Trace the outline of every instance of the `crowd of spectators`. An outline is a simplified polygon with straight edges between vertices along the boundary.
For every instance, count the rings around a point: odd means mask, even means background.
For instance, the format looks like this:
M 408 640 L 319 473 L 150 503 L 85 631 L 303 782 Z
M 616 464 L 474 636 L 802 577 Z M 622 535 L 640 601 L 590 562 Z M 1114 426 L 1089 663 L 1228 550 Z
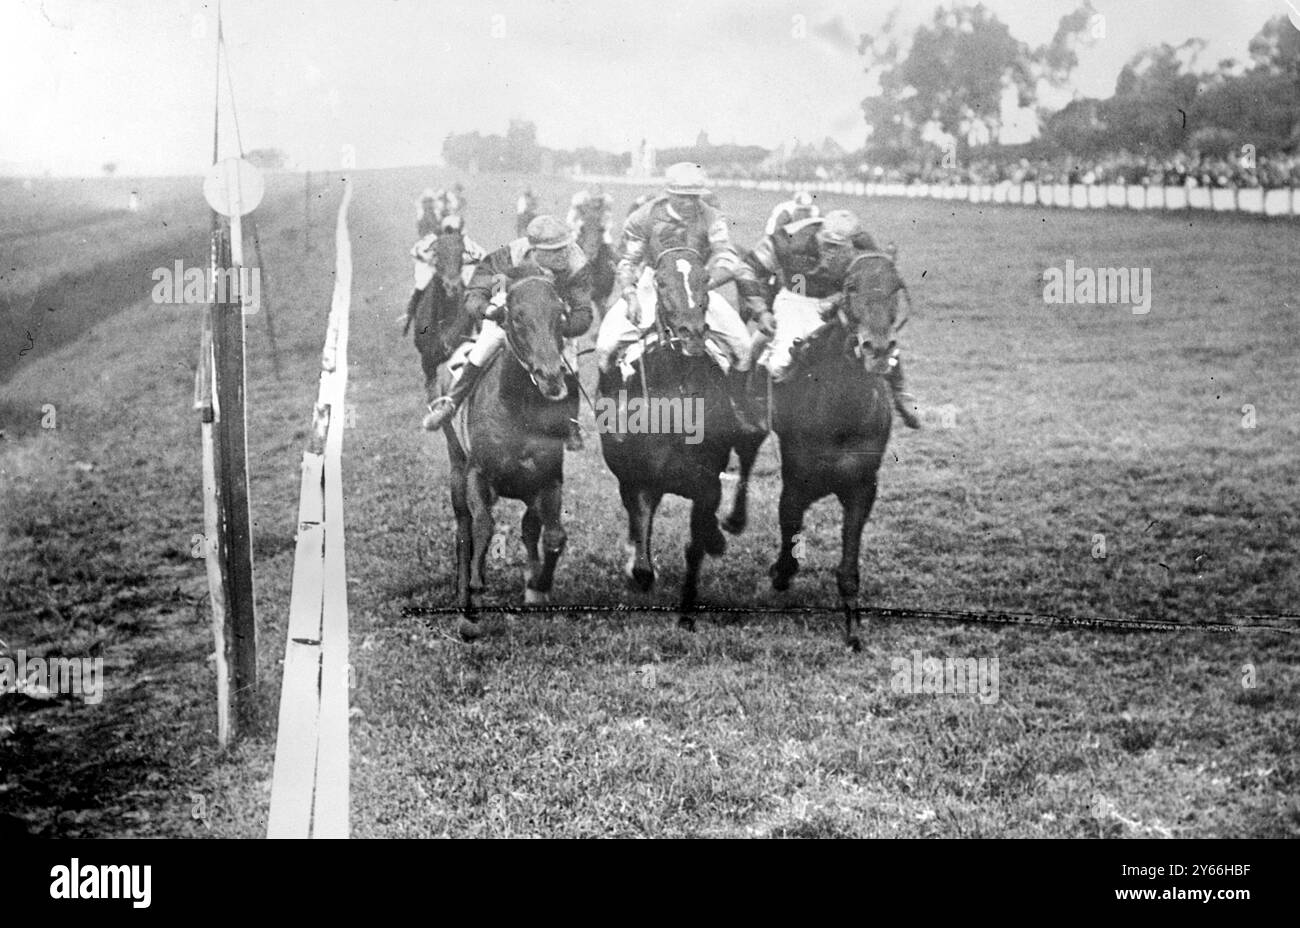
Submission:
M 1034 159 L 1024 158 L 1007 159 L 979 158 L 955 166 L 942 157 L 920 159 L 898 166 L 800 163 L 783 165 L 779 170 L 763 170 L 744 165 L 710 166 L 716 176 L 762 179 L 825 180 L 854 180 L 890 183 L 955 184 L 1050 183 L 1225 188 L 1300 188 L 1300 153 L 1246 156 L 1230 158 L 1182 154 L 1161 158 L 1122 152 L 1098 158 L 1067 157 Z

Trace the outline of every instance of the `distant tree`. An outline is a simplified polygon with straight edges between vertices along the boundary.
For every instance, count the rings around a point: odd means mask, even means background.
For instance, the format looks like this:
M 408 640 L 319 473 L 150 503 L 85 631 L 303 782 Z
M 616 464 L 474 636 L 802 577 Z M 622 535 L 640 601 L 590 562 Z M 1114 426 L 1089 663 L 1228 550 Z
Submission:
M 886 136 L 918 132 L 933 120 L 944 131 L 958 138 L 958 146 L 965 147 L 964 138 L 976 120 L 988 127 L 991 139 L 996 140 L 1000 131 L 1002 98 L 1007 85 L 1017 88 L 1023 105 L 1032 98 L 1034 51 L 1011 35 L 1008 27 L 983 5 L 936 9 L 931 23 L 917 28 L 906 56 L 902 58 L 899 43 L 886 39 L 883 45 L 865 35 L 859 49 L 868 58 L 868 70 L 878 70 L 882 94 L 864 101 L 864 110 L 874 130 L 883 129 Z
M 506 134 L 504 156 L 504 167 L 508 170 L 524 172 L 533 172 L 539 168 L 541 149 L 537 142 L 537 129 L 533 122 L 520 119 L 511 119 Z
M 102 165 L 101 171 L 107 176 L 112 176 L 116 173 L 118 166 L 116 162 L 107 162 Z
M 1009 28 L 982 4 L 961 3 L 951 8 L 936 8 L 931 23 L 917 28 L 905 50 L 903 39 L 896 34 L 897 14 L 890 13 L 878 35 L 861 35 L 858 50 L 865 60 L 867 72 L 878 79 L 881 91 L 861 102 L 870 131 L 869 149 L 895 152 L 907 147 L 919 147 L 921 133 L 931 123 L 957 139 L 959 148 L 966 148 L 968 134 L 983 127 L 991 143 L 999 142 L 1003 97 L 1009 88 L 1016 90 L 1018 106 L 1027 107 L 1035 101 L 1036 84 L 1041 80 L 1060 86 L 1079 63 L 1076 50 L 1096 14 L 1089 1 L 1060 19 L 1051 43 L 1034 49 L 1011 35 Z

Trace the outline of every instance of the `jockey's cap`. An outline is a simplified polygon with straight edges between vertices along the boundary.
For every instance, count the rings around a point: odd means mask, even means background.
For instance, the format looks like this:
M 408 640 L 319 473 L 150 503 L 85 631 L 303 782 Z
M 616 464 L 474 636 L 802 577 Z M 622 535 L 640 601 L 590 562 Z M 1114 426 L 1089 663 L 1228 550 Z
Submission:
M 421 202 L 430 202 L 436 199 L 434 191 L 430 188 L 426 188 L 421 195 Z
M 540 215 L 531 220 L 526 229 L 526 236 L 532 248 L 544 250 L 553 250 L 568 247 L 572 242 L 572 232 L 567 224 L 552 215 Z
M 709 193 L 707 177 L 701 165 L 691 162 L 680 162 L 670 166 L 665 173 L 666 191 L 671 194 L 690 196 L 700 196 Z
M 793 198 L 793 203 L 796 207 L 806 209 L 813 207 L 813 198 L 811 194 L 806 191 L 797 191 Z
M 834 210 L 826 215 L 820 229 L 817 233 L 819 240 L 827 244 L 845 244 L 850 243 L 855 235 L 859 234 L 861 230 L 860 221 L 855 214 L 847 210 Z

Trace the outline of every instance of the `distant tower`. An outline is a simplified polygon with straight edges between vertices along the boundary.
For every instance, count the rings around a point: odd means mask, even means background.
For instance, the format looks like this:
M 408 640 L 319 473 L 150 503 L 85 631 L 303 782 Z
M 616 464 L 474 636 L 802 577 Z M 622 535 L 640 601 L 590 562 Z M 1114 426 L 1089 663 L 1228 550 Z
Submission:
M 696 142 L 695 144 L 697 148 L 705 148 L 709 146 L 708 132 L 702 129 L 697 136 Z

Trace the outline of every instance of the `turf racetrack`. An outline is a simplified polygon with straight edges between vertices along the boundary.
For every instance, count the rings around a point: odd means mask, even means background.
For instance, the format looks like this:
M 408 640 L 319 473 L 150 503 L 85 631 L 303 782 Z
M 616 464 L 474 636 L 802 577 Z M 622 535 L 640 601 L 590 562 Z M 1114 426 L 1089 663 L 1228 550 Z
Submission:
M 566 460 L 566 549 L 552 600 L 573 607 L 550 615 L 523 614 L 518 503 L 498 503 L 499 556 L 492 557 L 481 638 L 463 643 L 452 615 L 412 615 L 453 602 L 454 532 L 443 438 L 422 433 L 418 356 L 395 322 L 410 292 L 415 195 L 453 175 L 410 170 L 358 174 L 351 223 L 355 265 L 345 483 L 351 625 L 353 825 L 355 835 L 1263 836 L 1300 834 L 1297 623 L 1277 615 L 1300 612 L 1300 493 L 1298 485 L 1300 225 L 1220 215 L 1163 215 L 819 196 L 822 207 L 853 206 L 881 241 L 895 241 L 916 309 L 902 337 L 911 387 L 931 413 L 920 434 L 896 427 L 863 548 L 864 603 L 896 612 L 872 619 L 861 655 L 845 653 L 833 607 L 840 510 L 828 499 L 808 513 L 802 569 L 789 595 L 770 593 L 765 571 L 777 551 L 775 441 L 765 446 L 754 479 L 749 530 L 703 568 L 699 632 L 678 632 L 673 613 L 644 610 L 676 605 L 688 505 L 669 497 L 655 526 L 659 586 L 648 596 L 623 590 L 625 516 L 584 407 L 589 447 Z M 201 529 L 198 426 L 190 404 L 199 312 L 149 304 L 150 274 L 103 295 L 108 310 L 84 336 L 23 365 L 4 386 L 2 635 L 10 649 L 105 656 L 109 684 L 102 704 L 31 704 L 0 695 L 0 808 L 41 834 L 264 835 L 293 547 L 300 452 L 307 438 L 332 277 L 333 188 L 316 199 L 313 253 L 305 251 L 300 193 L 259 213 L 285 374 L 273 377 L 262 321 L 250 316 L 250 442 L 265 734 L 217 757 L 202 564 L 190 557 L 190 536 Z M 1077 267 L 1150 267 L 1154 297 L 1145 316 L 1123 306 L 1045 305 L 1042 272 L 1070 258 Z M 481 176 L 466 180 L 468 232 L 490 249 L 513 235 L 513 201 L 526 182 L 558 213 L 578 186 L 558 179 Z M 922 657 L 998 659 L 998 699 L 896 692 L 893 661 Z M 1154 632 L 907 618 L 899 609 L 1182 623 L 1186 630 Z M 771 207 L 771 194 L 721 190 L 737 242 L 752 245 Z M 59 429 L 39 429 L 42 404 L 59 408 Z M 611 188 L 620 217 L 639 188 Z M 202 241 L 174 256 L 203 263 Z M 1244 626 L 1232 632 L 1193 628 L 1206 621 Z M 201 795 L 208 822 L 191 816 Z

